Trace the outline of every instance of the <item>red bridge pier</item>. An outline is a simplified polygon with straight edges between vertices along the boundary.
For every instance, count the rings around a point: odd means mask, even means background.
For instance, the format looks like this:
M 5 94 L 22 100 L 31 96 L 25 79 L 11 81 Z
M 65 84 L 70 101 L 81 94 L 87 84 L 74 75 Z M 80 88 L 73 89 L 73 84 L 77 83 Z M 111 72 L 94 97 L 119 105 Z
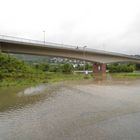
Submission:
M 96 80 L 105 80 L 106 78 L 106 64 L 100 63 L 94 63 L 93 66 L 93 74 Z

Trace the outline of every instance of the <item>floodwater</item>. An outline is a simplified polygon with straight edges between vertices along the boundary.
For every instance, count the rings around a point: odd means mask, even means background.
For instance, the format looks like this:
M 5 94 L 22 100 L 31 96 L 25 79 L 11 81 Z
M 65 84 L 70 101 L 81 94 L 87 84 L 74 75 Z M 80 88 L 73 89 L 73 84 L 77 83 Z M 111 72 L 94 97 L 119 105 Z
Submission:
M 129 80 L 101 81 L 96 82 L 92 81 L 74 82 L 70 82 L 60 83 L 49 85 L 40 85 L 33 87 L 14 87 L 0 88 L 0 140 L 140 140 L 140 80 L 135 80 L 127 81 Z

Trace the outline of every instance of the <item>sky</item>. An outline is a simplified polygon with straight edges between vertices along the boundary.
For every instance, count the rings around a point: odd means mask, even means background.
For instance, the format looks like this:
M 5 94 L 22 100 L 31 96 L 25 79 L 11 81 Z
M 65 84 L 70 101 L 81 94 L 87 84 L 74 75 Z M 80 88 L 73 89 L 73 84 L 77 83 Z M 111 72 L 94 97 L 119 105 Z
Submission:
M 44 30 L 45 32 L 45 40 L 49 42 L 71 45 L 80 46 L 82 47 L 86 45 L 89 48 L 115 52 L 130 54 L 136 54 L 140 55 L 140 0 L 0 0 L 0 35 L 6 35 L 20 37 L 38 40 L 44 40 Z

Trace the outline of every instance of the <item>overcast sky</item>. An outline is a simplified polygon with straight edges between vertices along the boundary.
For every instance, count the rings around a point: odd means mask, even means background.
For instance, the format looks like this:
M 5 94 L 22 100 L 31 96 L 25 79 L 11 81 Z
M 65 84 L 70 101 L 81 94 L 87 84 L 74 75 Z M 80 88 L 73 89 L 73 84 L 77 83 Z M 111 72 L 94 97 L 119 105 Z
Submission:
M 23 37 L 32 39 L 43 40 L 43 30 L 47 31 L 46 32 L 46 41 L 66 44 L 79 46 L 83 46 L 85 45 L 91 48 L 130 54 L 140 54 L 140 0 L 0 0 L 0 34 L 8 35 L 12 36 Z

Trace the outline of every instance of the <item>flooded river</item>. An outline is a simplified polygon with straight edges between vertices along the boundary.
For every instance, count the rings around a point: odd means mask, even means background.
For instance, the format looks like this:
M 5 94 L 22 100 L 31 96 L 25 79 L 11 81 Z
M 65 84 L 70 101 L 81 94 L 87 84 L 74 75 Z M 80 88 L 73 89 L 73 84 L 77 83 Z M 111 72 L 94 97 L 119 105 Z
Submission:
M 140 80 L 132 80 L 130 81 L 126 80 L 106 81 L 102 82 L 100 81 L 96 82 L 92 81 L 75 82 L 71 82 L 59 83 L 50 85 L 46 84 L 33 87 L 14 87 L 0 88 L 0 140 L 140 140 Z

